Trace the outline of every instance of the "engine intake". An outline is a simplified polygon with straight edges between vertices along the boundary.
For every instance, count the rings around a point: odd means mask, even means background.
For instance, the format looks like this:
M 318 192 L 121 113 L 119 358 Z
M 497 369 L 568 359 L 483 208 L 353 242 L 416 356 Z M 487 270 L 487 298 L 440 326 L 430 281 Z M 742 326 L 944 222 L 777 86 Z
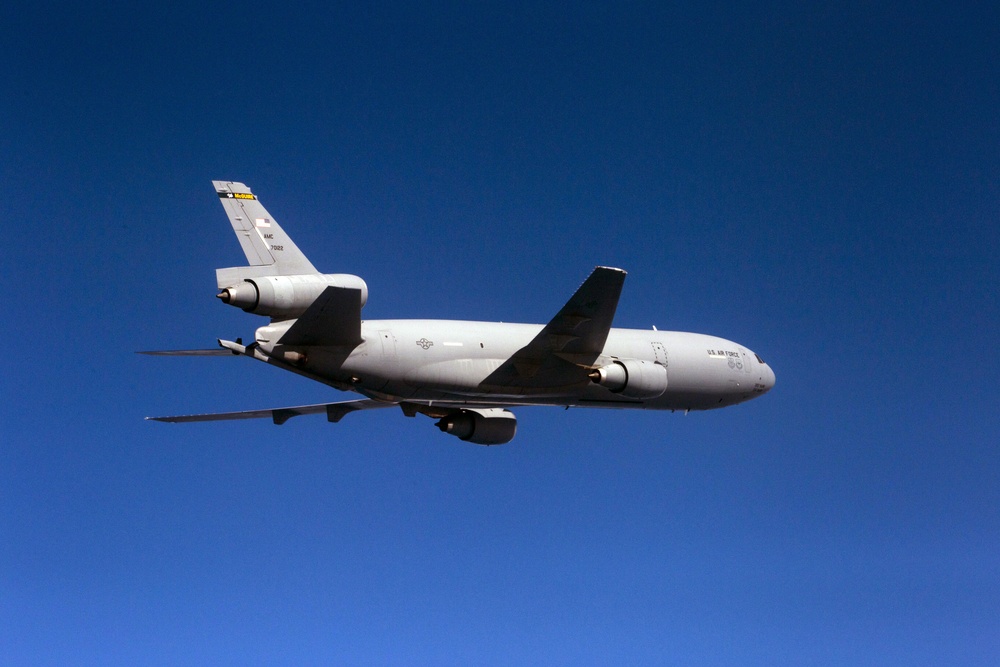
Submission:
M 465 441 L 483 445 L 493 445 L 504 444 L 512 440 L 516 433 L 516 418 L 514 414 L 507 410 L 499 408 L 487 409 L 463 409 L 436 422 L 436 426 L 442 431 L 455 436 Z
M 646 399 L 655 398 L 663 394 L 667 387 L 667 372 L 665 367 L 659 364 L 643 360 L 631 359 L 622 359 L 597 369 L 591 372 L 589 376 L 592 381 L 607 388 L 612 392 L 629 398 Z
M 335 287 L 357 289 L 361 290 L 361 306 L 365 305 L 368 295 L 368 289 L 364 280 L 357 276 L 346 274 L 315 274 L 313 275 L 269 276 L 258 278 L 249 278 L 238 284 L 222 289 L 217 296 L 224 303 L 238 307 L 249 313 L 267 316 L 276 319 L 290 319 L 299 317 L 327 287 Z

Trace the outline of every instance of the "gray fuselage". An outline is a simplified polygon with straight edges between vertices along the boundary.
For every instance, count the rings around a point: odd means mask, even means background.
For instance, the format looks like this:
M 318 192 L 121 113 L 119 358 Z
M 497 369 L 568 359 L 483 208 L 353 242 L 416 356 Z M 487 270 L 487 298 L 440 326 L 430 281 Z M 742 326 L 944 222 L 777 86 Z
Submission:
M 732 341 L 704 334 L 611 328 L 602 355 L 583 364 L 579 359 L 549 360 L 544 382 L 532 383 L 530 369 L 520 374 L 524 379 L 513 384 L 493 381 L 499 371 L 541 332 L 543 325 L 441 320 L 371 320 L 362 322 L 362 342 L 352 349 L 321 347 L 293 348 L 274 344 L 285 328 L 280 322 L 257 330 L 258 348 L 273 362 L 337 387 L 388 400 L 455 406 L 541 405 L 668 410 L 708 410 L 743 402 L 767 392 L 774 385 L 774 372 L 751 351 Z M 590 380 L 588 371 L 619 359 L 647 361 L 667 368 L 667 386 L 661 395 L 648 398 L 628 398 Z

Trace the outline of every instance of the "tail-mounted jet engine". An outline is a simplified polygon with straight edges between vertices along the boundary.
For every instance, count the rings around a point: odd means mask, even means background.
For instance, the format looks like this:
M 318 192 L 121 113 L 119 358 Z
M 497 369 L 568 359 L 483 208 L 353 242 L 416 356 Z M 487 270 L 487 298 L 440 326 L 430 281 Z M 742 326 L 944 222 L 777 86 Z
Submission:
M 441 431 L 455 436 L 464 441 L 484 445 L 493 445 L 504 444 L 512 440 L 516 433 L 516 416 L 508 410 L 497 408 L 486 409 L 463 409 L 441 419 L 436 424 Z
M 249 278 L 240 283 L 222 289 L 217 296 L 224 303 L 238 307 L 249 313 L 268 316 L 274 319 L 290 319 L 299 317 L 328 286 L 361 290 L 361 306 L 365 305 L 368 295 L 368 289 L 364 280 L 357 276 L 346 274 L 321 274 L 312 275 L 269 276 L 258 278 Z
M 610 364 L 596 369 L 589 374 L 590 379 L 597 384 L 606 387 L 612 392 L 629 398 L 644 399 L 656 398 L 664 393 L 667 387 L 667 372 L 665 367 L 660 364 L 643 360 L 629 359 L 616 360 Z

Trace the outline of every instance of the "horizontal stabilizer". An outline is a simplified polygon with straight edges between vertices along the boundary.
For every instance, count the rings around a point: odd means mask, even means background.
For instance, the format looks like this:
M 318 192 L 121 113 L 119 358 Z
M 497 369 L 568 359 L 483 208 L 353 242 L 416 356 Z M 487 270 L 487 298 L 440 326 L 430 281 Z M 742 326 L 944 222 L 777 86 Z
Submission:
M 220 348 L 214 348 L 212 349 L 171 350 L 138 351 L 137 354 L 156 356 L 232 356 L 234 353 L 228 350 Z
M 271 418 L 275 424 L 280 425 L 295 416 L 301 415 L 326 413 L 329 422 L 338 422 L 347 414 L 354 411 L 383 408 L 394 407 L 395 403 L 370 399 L 361 399 L 343 402 L 235 412 L 159 417 L 146 417 L 150 420 L 172 423 L 182 423 L 267 418 Z
M 362 342 L 361 333 L 361 321 L 362 293 L 360 289 L 333 287 L 326 288 L 295 322 L 290 327 L 278 342 L 284 345 L 309 346 L 355 346 Z

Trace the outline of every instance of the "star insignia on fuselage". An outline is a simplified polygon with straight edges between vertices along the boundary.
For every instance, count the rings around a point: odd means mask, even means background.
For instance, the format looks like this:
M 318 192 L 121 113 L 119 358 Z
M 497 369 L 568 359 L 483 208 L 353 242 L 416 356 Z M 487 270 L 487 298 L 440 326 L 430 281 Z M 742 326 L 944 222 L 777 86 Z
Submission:
M 429 349 L 434 343 L 430 341 L 425 338 L 421 338 L 420 340 L 416 341 L 416 344 L 421 347 L 425 350 Z

